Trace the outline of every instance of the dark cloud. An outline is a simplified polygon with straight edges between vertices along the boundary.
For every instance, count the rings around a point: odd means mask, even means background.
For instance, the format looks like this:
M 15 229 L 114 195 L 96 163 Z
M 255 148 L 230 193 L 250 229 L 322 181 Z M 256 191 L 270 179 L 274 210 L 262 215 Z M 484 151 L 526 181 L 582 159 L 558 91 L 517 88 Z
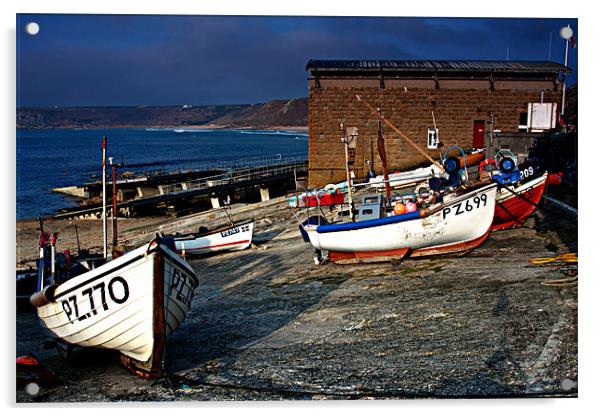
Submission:
M 511 59 L 546 60 L 550 31 L 554 32 L 554 60 L 563 61 L 563 46 L 557 31 L 567 20 L 539 19 L 351 18 L 309 17 L 165 16 L 65 15 L 18 15 L 18 26 L 32 20 L 40 22 L 41 31 L 37 37 L 26 36 L 21 29 L 17 37 L 18 65 L 18 104 L 24 106 L 41 105 L 120 105 L 249 103 L 281 98 L 305 96 L 307 92 L 305 65 L 309 58 L 336 59 L 504 59 L 508 47 Z M 576 53 L 572 52 L 573 61 L 576 65 Z M 577 20 L 570 20 L 576 30 Z

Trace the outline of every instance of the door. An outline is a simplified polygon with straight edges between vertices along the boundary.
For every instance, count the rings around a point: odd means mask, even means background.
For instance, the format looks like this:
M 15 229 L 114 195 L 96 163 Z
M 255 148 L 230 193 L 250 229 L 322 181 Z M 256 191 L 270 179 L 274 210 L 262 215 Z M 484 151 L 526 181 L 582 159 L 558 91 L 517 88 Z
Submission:
M 474 122 L 473 131 L 473 148 L 481 148 L 485 147 L 484 143 L 485 129 L 485 122 L 483 121 L 479 121 L 475 120 Z

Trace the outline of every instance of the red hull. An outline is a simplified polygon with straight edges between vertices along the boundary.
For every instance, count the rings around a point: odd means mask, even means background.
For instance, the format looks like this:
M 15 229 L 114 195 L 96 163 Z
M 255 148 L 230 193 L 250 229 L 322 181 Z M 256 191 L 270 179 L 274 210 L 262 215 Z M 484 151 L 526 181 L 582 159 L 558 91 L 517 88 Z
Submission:
M 517 196 L 513 196 L 502 202 L 498 202 L 495 208 L 494 217 L 491 230 L 499 230 L 513 227 L 521 225 L 529 215 L 533 213 L 536 208 L 533 204 L 538 204 L 544 192 L 546 181 L 534 187 L 528 188 L 523 191 Z M 527 202 L 526 199 L 532 203 Z
M 464 254 L 483 243 L 489 235 L 489 231 L 482 236 L 470 241 L 459 243 L 449 244 L 449 245 L 412 250 L 408 248 L 395 249 L 391 250 L 375 251 L 342 252 L 330 251 L 328 256 L 331 262 L 338 264 L 366 263 L 396 260 L 401 260 L 407 257 L 421 257 L 445 254 L 454 253 Z

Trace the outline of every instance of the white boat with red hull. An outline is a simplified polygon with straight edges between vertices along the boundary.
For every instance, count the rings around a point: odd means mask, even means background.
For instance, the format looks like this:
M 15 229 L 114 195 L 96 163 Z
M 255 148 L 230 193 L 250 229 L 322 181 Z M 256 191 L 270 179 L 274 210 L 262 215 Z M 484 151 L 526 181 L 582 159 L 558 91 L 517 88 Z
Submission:
M 186 255 L 198 255 L 226 251 L 234 251 L 246 249 L 251 245 L 254 231 L 254 220 L 243 221 L 245 222 L 233 223 L 227 226 L 212 230 L 201 230 L 197 233 L 172 236 L 177 250 Z
M 307 224 L 304 228 L 312 245 L 320 252 L 326 252 L 329 260 L 338 263 L 378 261 L 385 259 L 423 256 L 467 251 L 481 244 L 487 238 L 494 214 L 497 184 L 492 183 L 469 190 L 427 208 L 408 213 L 370 220 L 326 225 Z

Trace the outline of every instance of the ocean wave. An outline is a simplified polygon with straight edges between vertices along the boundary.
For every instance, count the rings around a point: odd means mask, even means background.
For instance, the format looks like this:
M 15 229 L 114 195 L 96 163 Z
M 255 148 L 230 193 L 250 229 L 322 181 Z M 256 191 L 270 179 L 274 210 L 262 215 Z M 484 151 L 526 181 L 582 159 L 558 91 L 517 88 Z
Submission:
M 176 133 L 208 133 L 213 132 L 216 130 L 210 129 L 174 129 L 172 130 Z
M 162 128 L 145 128 L 145 131 L 152 132 L 171 132 L 180 134 L 181 133 L 206 133 L 213 132 L 216 130 L 212 129 L 188 129 L 184 128 L 184 129 Z
M 207 161 L 196 159 L 176 159 L 174 160 L 157 160 L 144 162 L 132 163 L 127 163 L 126 161 L 124 168 L 137 168 L 154 167 L 186 165 L 192 166 L 188 169 L 197 169 L 204 164 L 211 163 L 211 161 Z
M 301 131 L 287 130 L 254 130 L 232 129 L 220 129 L 188 128 L 145 128 L 145 131 L 152 132 L 171 132 L 179 134 L 186 133 L 193 133 L 230 132 L 253 135 L 274 135 L 281 136 L 308 137 L 307 133 Z
M 279 130 L 231 130 L 242 134 L 261 135 L 269 135 L 290 136 L 307 136 L 307 133 L 297 131 Z

